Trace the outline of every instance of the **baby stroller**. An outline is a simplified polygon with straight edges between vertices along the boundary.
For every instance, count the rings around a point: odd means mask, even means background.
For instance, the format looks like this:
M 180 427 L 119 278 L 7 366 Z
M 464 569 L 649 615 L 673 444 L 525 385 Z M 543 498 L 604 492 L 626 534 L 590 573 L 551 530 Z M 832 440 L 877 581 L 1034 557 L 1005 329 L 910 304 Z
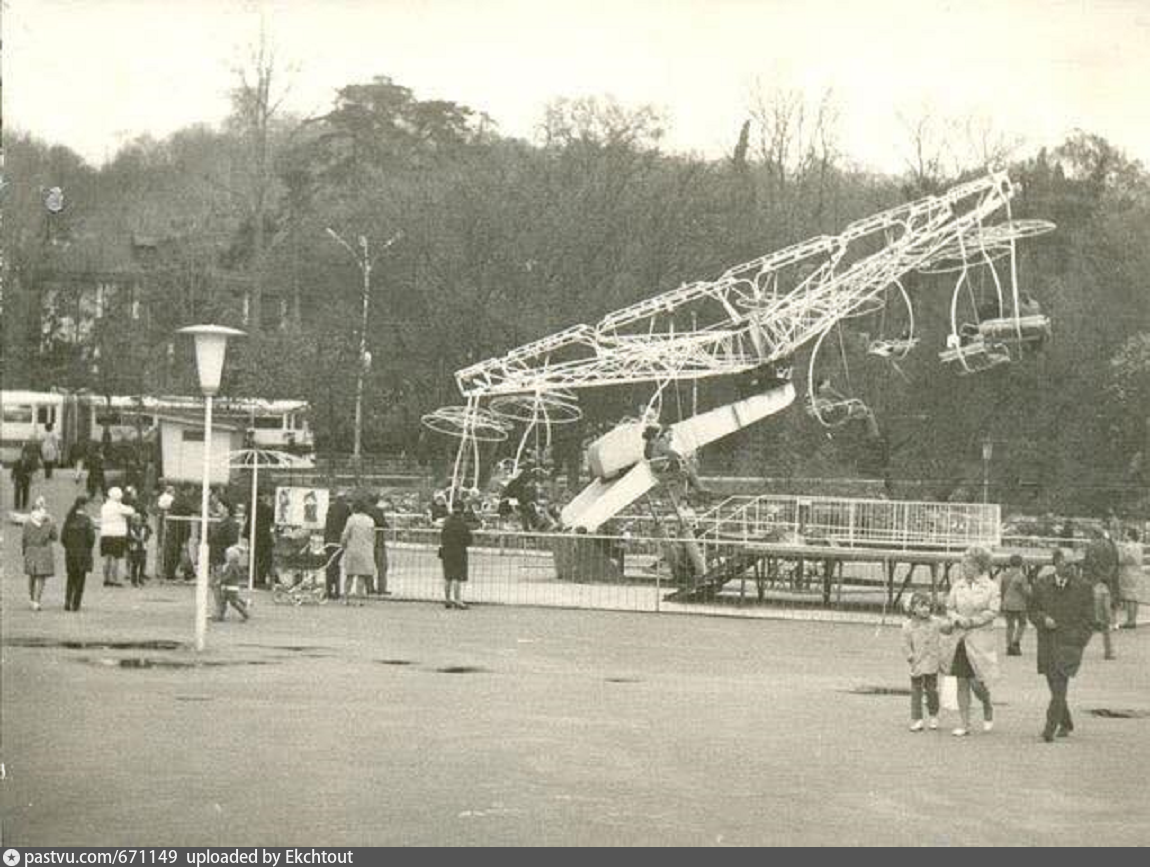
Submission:
M 283 554 L 275 585 L 272 590 L 272 601 L 278 604 L 290 604 L 298 606 L 305 604 L 325 604 L 328 600 L 326 588 L 326 569 L 337 561 L 343 550 L 337 543 L 323 543 L 319 536 L 311 538 L 305 546 L 298 549 L 294 547 Z

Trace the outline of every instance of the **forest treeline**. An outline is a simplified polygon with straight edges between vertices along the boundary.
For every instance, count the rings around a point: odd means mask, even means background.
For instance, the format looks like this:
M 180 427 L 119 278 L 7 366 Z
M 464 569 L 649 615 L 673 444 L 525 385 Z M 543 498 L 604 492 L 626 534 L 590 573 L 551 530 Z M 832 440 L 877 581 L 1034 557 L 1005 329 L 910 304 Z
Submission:
M 608 99 L 557 100 L 546 107 L 534 140 L 507 138 L 482 112 L 453 102 L 425 100 L 387 77 L 343 87 L 323 115 L 300 119 L 279 111 L 274 67 L 262 61 L 236 89 L 228 122 L 129 143 L 98 169 L 68 150 L 20 132 L 5 131 L 3 369 L 4 386 L 89 388 L 99 393 L 195 392 L 190 348 L 172 337 L 176 328 L 202 320 L 245 326 L 251 335 L 230 350 L 225 389 L 234 394 L 309 399 L 321 450 L 350 449 L 363 282 L 354 256 L 361 235 L 378 258 L 372 271 L 365 435 L 367 451 L 436 451 L 446 446 L 420 430 L 420 414 L 459 400 L 451 373 L 464 365 L 689 281 L 716 277 L 729 267 L 817 234 L 837 234 L 848 222 L 984 172 L 983 159 L 954 160 L 946 138 L 908 125 L 907 171 L 894 177 L 861 170 L 841 151 L 827 102 L 811 107 L 790 95 L 767 95 L 731 135 L 730 153 L 720 159 L 670 153 L 660 147 L 666 120 L 653 108 L 626 108 Z M 992 441 L 991 497 L 1029 511 L 1145 511 L 1150 427 L 1150 181 L 1143 167 L 1099 136 L 1077 131 L 1058 147 L 1008 161 L 1011 177 L 1022 185 L 1013 216 L 1054 221 L 1058 230 L 1020 245 L 1019 280 L 1052 319 L 1054 336 L 1039 355 L 966 378 L 938 363 L 948 330 L 952 278 L 913 276 L 919 344 L 903 361 L 855 360 L 849 386 L 876 411 L 881 443 L 860 422 L 826 431 L 797 407 L 707 451 L 703 467 L 743 475 L 786 477 L 887 477 L 895 495 L 978 500 L 982 491 L 982 442 Z M 130 277 L 131 291 L 109 289 L 90 331 L 75 339 L 82 294 L 100 281 L 117 286 L 117 275 Z M 587 399 L 585 425 L 612 421 L 636 399 L 624 390 Z M 722 382 L 674 395 L 679 404 L 719 400 Z M 63 190 L 63 210 L 45 208 L 45 190 Z M 559 447 L 574 448 L 584 430 L 566 430 Z M 329 228 L 351 243 L 351 251 L 332 240 Z

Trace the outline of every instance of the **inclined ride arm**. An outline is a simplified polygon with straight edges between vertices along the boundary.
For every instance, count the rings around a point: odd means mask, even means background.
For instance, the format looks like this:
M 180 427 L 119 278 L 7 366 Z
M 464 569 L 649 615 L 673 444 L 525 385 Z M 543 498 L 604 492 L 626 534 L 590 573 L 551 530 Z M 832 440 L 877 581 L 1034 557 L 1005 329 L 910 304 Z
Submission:
M 661 391 L 668 383 L 738 373 L 769 363 L 787 364 L 799 349 L 818 340 L 843 320 L 878 309 L 895 288 L 910 310 L 912 301 L 901 278 L 912 272 L 946 271 L 975 252 L 988 262 L 1005 251 L 1013 257 L 1015 240 L 1053 229 L 1052 223 L 1011 220 L 1009 204 L 1017 189 L 1004 172 L 994 173 L 851 223 L 838 235 L 818 236 L 732 267 L 715 279 L 688 283 L 609 313 L 593 325 L 580 324 L 460 369 L 455 380 L 467 406 L 452 409 L 459 417 L 438 411 L 425 418 L 462 439 L 460 456 L 477 430 L 503 436 L 497 401 L 509 397 L 563 411 L 574 407 L 573 395 L 580 389 L 651 382 Z M 620 426 L 593 444 L 589 453 L 596 481 L 564 509 L 564 524 L 592 529 L 659 481 L 643 459 L 641 424 Z M 787 406 L 794 400 L 794 387 L 789 383 L 672 425 L 676 450 L 684 455 Z M 469 459 L 456 461 L 457 485 L 467 466 L 479 463 L 476 448 Z M 541 416 L 537 406 L 526 415 L 534 420 Z M 1006 221 L 987 224 L 997 214 Z

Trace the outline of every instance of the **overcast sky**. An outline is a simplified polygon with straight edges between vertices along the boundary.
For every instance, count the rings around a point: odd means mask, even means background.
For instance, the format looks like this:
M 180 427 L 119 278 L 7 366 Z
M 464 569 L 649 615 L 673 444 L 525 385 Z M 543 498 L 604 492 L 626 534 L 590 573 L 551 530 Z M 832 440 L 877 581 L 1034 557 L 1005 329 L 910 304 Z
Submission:
M 864 166 L 900 170 L 908 151 L 904 121 L 928 110 L 940 118 L 978 117 L 1003 134 L 1024 137 L 1028 149 L 1060 142 L 1075 126 L 1102 134 L 1131 155 L 1150 164 L 1150 3 L 1145 0 L 958 0 L 834 0 L 246 0 L 3 0 L 4 123 L 66 145 L 97 164 L 141 132 L 160 137 L 192 122 L 218 123 L 228 111 L 227 91 L 265 19 L 280 60 L 293 66 L 288 106 L 305 115 L 329 107 L 335 88 L 382 74 L 414 90 L 418 97 L 452 99 L 491 114 L 505 134 L 530 138 L 549 99 L 610 93 L 627 105 L 659 105 L 670 119 L 666 148 L 716 154 L 731 150 L 755 87 L 801 89 L 813 99 L 829 88 L 838 107 L 840 149 Z

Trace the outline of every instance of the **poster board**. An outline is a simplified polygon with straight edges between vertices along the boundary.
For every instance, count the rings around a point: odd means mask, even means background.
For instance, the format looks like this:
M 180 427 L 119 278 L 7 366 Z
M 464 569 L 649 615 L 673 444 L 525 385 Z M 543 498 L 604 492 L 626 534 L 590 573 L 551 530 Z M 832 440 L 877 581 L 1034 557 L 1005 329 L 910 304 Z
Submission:
M 278 486 L 276 490 L 274 519 L 276 524 L 311 529 L 323 529 L 329 502 L 329 491 L 325 488 Z

